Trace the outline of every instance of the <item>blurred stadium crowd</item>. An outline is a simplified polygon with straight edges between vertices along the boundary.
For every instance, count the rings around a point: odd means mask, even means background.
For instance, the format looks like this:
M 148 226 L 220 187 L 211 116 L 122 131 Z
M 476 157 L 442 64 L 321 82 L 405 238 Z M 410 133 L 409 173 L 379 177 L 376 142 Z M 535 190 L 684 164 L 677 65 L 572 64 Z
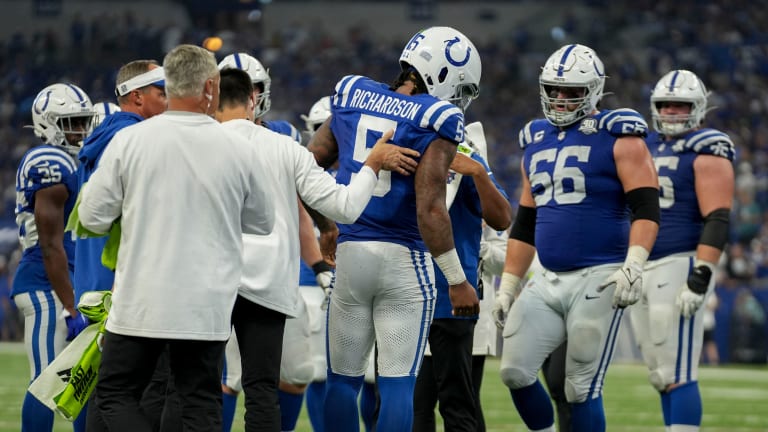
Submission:
M 766 362 L 768 324 L 768 120 L 768 0 L 734 0 L 727 3 L 701 0 L 641 0 L 617 5 L 606 0 L 591 0 L 584 5 L 592 14 L 572 14 L 565 8 L 557 12 L 559 24 L 544 29 L 533 20 L 527 25 L 510 28 L 507 34 L 477 43 L 483 63 L 480 98 L 474 102 L 466 121 L 482 120 L 488 138 L 491 167 L 512 198 L 518 195 L 520 151 L 517 142 L 518 131 L 528 120 L 541 116 L 538 81 L 539 68 L 551 51 L 564 44 L 576 41 L 594 48 L 605 64 L 608 77 L 605 90 L 612 93 L 603 100 L 605 108 L 632 107 L 650 120 L 649 93 L 658 78 L 671 69 L 691 69 L 712 89 L 707 125 L 728 133 L 737 147 L 737 192 L 732 218 L 732 241 L 722 263 L 723 269 L 717 291 L 720 302 L 715 333 L 723 361 Z M 333 91 L 332 87 L 342 75 L 354 73 L 385 81 L 395 77 L 400 67 L 393 60 L 398 58 L 404 42 L 401 37 L 376 38 L 362 25 L 350 25 L 342 38 L 315 26 L 290 26 L 269 34 L 233 17 L 213 20 L 193 19 L 190 27 L 151 25 L 132 13 L 101 15 L 92 19 L 76 18 L 58 25 L 68 26 L 69 40 L 63 40 L 52 31 L 20 32 L 0 42 L 0 169 L 0 340 L 20 340 L 20 320 L 8 297 L 8 286 L 19 254 L 14 219 L 15 196 L 14 179 L 19 157 L 37 142 L 31 131 L 22 127 L 31 124 L 30 106 L 38 90 L 51 83 L 64 80 L 78 84 L 96 101 L 114 101 L 114 75 L 121 64 L 141 57 L 161 60 L 166 52 L 178 43 L 202 44 L 206 37 L 217 34 L 226 42 L 218 58 L 236 50 L 251 53 L 271 70 L 273 107 L 267 118 L 288 120 L 301 129 L 300 114 L 305 113 L 316 99 Z

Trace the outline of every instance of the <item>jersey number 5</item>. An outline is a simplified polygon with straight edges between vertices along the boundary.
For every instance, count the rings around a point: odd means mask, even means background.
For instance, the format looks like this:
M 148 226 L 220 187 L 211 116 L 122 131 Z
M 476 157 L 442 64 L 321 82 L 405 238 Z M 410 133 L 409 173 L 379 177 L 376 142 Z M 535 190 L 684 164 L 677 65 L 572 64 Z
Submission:
M 383 133 L 392 129 L 396 129 L 397 122 L 393 120 L 373 116 L 362 113 L 357 125 L 353 157 L 356 162 L 364 163 L 373 148 L 367 146 L 369 131 Z M 378 180 L 372 196 L 381 197 L 387 194 L 391 188 L 391 171 L 381 169 L 378 176 Z M 352 178 L 358 173 L 353 173 Z
M 529 166 L 529 178 L 532 190 L 537 190 L 536 185 L 541 185 L 543 192 L 533 196 L 538 207 L 545 205 L 553 198 L 557 204 L 573 204 L 581 202 L 586 196 L 585 178 L 583 172 L 577 167 L 565 165 L 569 158 L 574 158 L 581 163 L 585 163 L 589 160 L 590 146 L 568 146 L 561 149 L 551 149 L 543 150 L 532 155 Z M 541 162 L 556 163 L 551 173 L 537 170 Z M 570 183 L 570 190 L 566 191 L 565 184 Z
M 665 209 L 673 206 L 675 201 L 674 189 L 674 185 L 671 177 L 659 175 L 658 178 L 660 190 L 660 207 Z M 673 171 L 677 170 L 679 162 L 679 157 L 675 156 L 670 156 L 666 157 L 658 157 L 653 160 L 656 166 L 657 172 L 660 172 L 662 167 Z

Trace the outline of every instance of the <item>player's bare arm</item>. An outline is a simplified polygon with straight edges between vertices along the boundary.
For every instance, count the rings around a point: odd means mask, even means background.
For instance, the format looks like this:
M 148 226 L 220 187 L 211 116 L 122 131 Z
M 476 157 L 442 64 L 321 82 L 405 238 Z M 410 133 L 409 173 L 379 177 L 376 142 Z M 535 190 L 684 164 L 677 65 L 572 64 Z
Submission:
M 704 218 L 721 208 L 730 211 L 732 207 L 735 183 L 733 165 L 728 159 L 712 155 L 698 155 L 695 160 L 693 165 L 695 176 L 695 188 L 701 214 Z M 696 258 L 715 264 L 719 262 L 722 250 L 706 244 L 698 244 Z
M 420 155 L 418 151 L 388 143 L 394 134 L 394 130 L 389 130 L 383 134 L 373 147 L 371 152 L 366 159 L 365 166 L 369 166 L 378 175 L 379 170 L 382 169 L 396 172 L 402 175 L 409 175 L 415 171 L 418 164 L 416 158 Z
M 318 164 L 325 169 L 330 168 L 338 159 L 338 145 L 334 136 L 330 129 L 330 125 L 331 117 L 330 116 L 318 129 L 312 137 L 307 145 L 307 149 L 313 153 Z M 321 233 L 319 243 L 324 258 L 330 265 L 335 265 L 335 257 L 336 243 L 338 235 L 338 228 L 334 221 L 324 216 L 307 205 L 304 206 L 314 221 Z
M 423 239 L 433 256 L 438 256 L 454 248 L 453 235 L 449 216 L 445 204 L 446 180 L 449 167 L 456 153 L 456 144 L 443 139 L 437 139 L 428 146 L 416 171 L 415 178 L 416 205 L 419 228 Z
M 42 253 L 45 270 L 48 278 L 54 291 L 66 310 L 74 317 L 78 314 L 74 304 L 74 293 L 69 274 L 67 256 L 63 246 L 64 232 L 64 209 L 69 193 L 65 185 L 60 184 L 39 190 L 35 194 L 35 219 L 38 229 L 38 241 Z
M 483 165 L 475 160 L 461 153 L 457 153 L 451 165 L 451 169 L 463 175 L 467 175 L 471 176 L 475 184 L 480 200 L 483 218 L 488 225 L 499 231 L 507 229 L 510 225 L 512 221 L 512 212 L 511 207 L 508 201 L 501 192 L 497 189 L 490 176 Z
M 313 153 L 318 164 L 325 169 L 330 168 L 338 159 L 338 145 L 330 127 L 331 116 L 317 129 L 307 145 L 307 149 Z
M 443 139 L 437 139 L 429 145 L 415 173 L 415 183 L 417 214 L 418 225 L 423 239 L 436 261 L 451 284 L 451 279 L 440 261 L 444 254 L 451 252 L 455 253 L 451 223 L 445 203 L 446 179 L 449 167 L 456 154 L 456 144 Z M 479 301 L 476 291 L 465 279 L 450 286 L 449 293 L 454 315 L 474 315 L 479 313 Z
M 335 267 L 335 256 L 338 234 L 339 233 L 337 225 L 332 219 L 328 218 L 305 204 L 302 202 L 303 206 L 317 226 L 320 232 L 319 244 L 323 259 L 331 265 Z
M 628 136 L 617 139 L 614 148 L 614 155 L 618 176 L 622 184 L 625 194 L 645 188 L 656 188 L 656 194 L 658 198 L 658 176 L 652 158 L 644 141 L 641 137 Z M 652 250 L 658 231 L 658 222 L 640 216 L 634 220 L 631 227 L 629 243 L 630 246 L 636 245 L 641 246 L 647 251 Z
M 497 295 L 491 313 L 498 328 L 503 329 L 512 304 L 519 295 L 523 286 L 522 281 L 532 262 L 536 252 L 535 245 L 536 205 L 531 190 L 531 185 L 521 162 L 521 172 L 523 181 L 521 194 L 516 218 L 510 230 L 510 234 L 507 245 L 504 267 Z
M 319 261 L 324 260 L 315 234 L 313 221 L 309 213 L 299 198 L 298 197 L 299 224 L 300 252 L 302 261 L 310 267 Z
M 534 245 L 527 242 L 511 236 L 508 241 L 504 267 L 504 273 L 509 273 L 520 278 L 524 276 L 533 261 L 536 250 Z M 521 187 L 522 191 L 519 200 L 519 206 L 515 222 L 513 222 L 513 230 L 520 230 L 525 231 L 528 238 L 533 238 L 535 227 L 535 219 L 532 221 L 520 219 L 525 216 L 525 209 L 521 213 L 521 208 L 535 209 L 536 205 L 532 195 L 530 182 L 521 163 L 521 174 L 522 183 Z

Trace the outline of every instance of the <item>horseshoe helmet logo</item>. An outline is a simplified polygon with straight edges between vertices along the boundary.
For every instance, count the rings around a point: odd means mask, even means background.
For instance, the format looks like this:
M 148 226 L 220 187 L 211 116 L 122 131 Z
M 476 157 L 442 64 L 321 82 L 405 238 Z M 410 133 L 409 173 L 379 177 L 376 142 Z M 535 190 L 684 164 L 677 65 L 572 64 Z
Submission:
M 445 56 L 449 63 L 456 67 L 460 67 L 466 65 L 470 59 L 472 47 L 467 46 L 465 58 L 458 60 L 454 59 L 451 55 L 451 49 L 453 45 L 460 42 L 460 40 L 458 36 L 446 41 Z

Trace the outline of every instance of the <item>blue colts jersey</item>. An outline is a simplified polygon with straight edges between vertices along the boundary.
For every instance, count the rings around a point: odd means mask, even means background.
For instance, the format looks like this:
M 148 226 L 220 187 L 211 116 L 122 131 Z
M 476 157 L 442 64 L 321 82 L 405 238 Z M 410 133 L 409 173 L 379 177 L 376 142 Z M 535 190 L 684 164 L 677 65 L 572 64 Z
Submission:
M 520 131 L 520 144 L 524 151 L 523 165 L 537 209 L 535 244 L 542 266 L 553 271 L 570 271 L 597 265 L 624 261 L 627 252 L 630 223 L 629 212 L 625 199 L 625 194 L 617 173 L 613 151 L 617 139 L 626 136 L 646 136 L 648 126 L 641 115 L 629 108 L 601 112 L 583 119 L 563 129 L 552 125 L 544 119 L 532 120 Z
M 675 253 L 695 251 L 703 228 L 703 218 L 701 214 L 695 188 L 694 161 L 698 155 L 713 155 L 733 161 L 735 152 L 733 143 L 726 134 L 714 129 L 701 129 L 667 140 L 664 136 L 654 132 L 647 137 L 646 142 L 653 157 L 659 177 L 660 193 L 661 222 L 656 242 L 649 259 L 658 259 Z
M 331 101 L 332 120 L 330 125 L 339 147 L 339 168 L 336 181 L 346 185 L 361 168 L 371 149 L 384 132 L 394 129 L 393 143 L 414 149 L 423 155 L 430 143 L 439 138 L 459 143 L 464 139 L 464 120 L 462 112 L 455 106 L 427 94 L 407 95 L 396 93 L 383 84 L 361 76 L 346 76 L 338 83 Z M 340 224 L 339 242 L 350 241 L 383 241 L 397 243 L 412 249 L 427 251 L 417 226 L 414 175 L 406 176 L 382 170 L 371 200 L 356 223 L 349 225 Z
M 73 207 L 77 196 L 76 165 L 71 156 L 60 148 L 49 145 L 43 145 L 30 149 L 23 157 L 16 173 L 16 220 L 19 240 L 23 250 L 23 254 L 13 285 L 12 295 L 39 289 L 50 289 L 44 268 L 42 255 L 38 242 L 38 231 L 34 215 L 35 207 L 35 193 L 43 189 L 60 184 L 65 185 L 69 193 L 64 210 L 64 225 Z M 64 246 L 69 262 L 70 272 L 74 267 L 74 242 L 70 235 L 64 235 Z
M 291 124 L 287 121 L 280 120 L 264 121 L 263 126 L 277 133 L 291 137 L 294 140 L 301 143 L 301 135 L 299 131 Z

